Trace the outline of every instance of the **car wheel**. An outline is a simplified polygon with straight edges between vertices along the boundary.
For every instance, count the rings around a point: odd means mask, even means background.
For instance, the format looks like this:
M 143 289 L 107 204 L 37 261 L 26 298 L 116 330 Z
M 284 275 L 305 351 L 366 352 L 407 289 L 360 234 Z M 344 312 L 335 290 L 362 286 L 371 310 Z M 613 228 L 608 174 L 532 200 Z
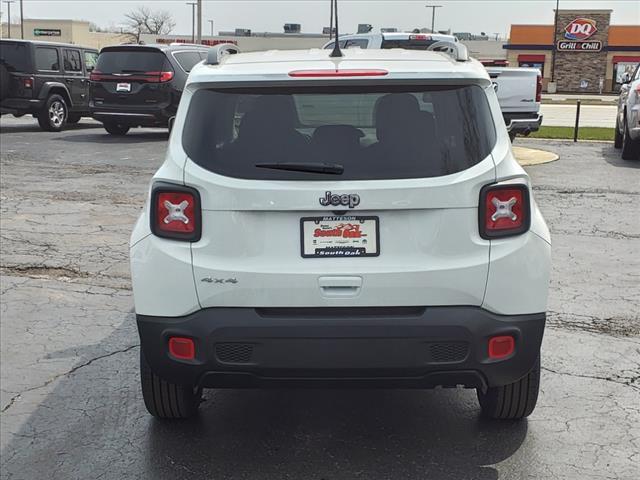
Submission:
M 79 122 L 81 120 L 82 116 L 79 114 L 74 113 L 70 113 L 67 119 L 67 123 L 70 124 L 75 124 Z
M 622 151 L 622 159 L 627 160 L 636 160 L 640 159 L 640 141 L 635 141 L 630 137 L 629 132 L 627 121 L 625 116 L 623 128 Z
M 479 388 L 477 392 L 478 399 L 484 416 L 493 419 L 520 419 L 528 416 L 534 411 L 538 396 L 540 380 L 540 359 L 539 356 L 532 370 L 523 378 L 513 383 L 504 386 L 488 388 L 484 394 Z
M 104 127 L 106 131 L 112 135 L 121 136 L 123 136 L 127 134 L 127 133 L 130 129 L 130 127 L 118 124 L 110 123 L 104 123 Z
M 619 149 L 622 147 L 623 140 L 623 136 L 620 132 L 619 124 L 619 120 L 617 119 L 616 118 L 616 122 L 614 134 L 614 148 Z
M 197 412 L 201 397 L 201 389 L 167 382 L 154 374 L 145 357 L 141 349 L 140 356 L 140 368 L 142 392 L 145 405 L 149 413 L 155 417 L 161 419 L 183 419 L 193 417 Z
M 67 120 L 68 114 L 68 107 L 63 97 L 54 93 L 53 95 L 49 96 L 43 108 L 37 115 L 38 122 L 41 128 L 46 131 L 58 132 L 62 130 Z

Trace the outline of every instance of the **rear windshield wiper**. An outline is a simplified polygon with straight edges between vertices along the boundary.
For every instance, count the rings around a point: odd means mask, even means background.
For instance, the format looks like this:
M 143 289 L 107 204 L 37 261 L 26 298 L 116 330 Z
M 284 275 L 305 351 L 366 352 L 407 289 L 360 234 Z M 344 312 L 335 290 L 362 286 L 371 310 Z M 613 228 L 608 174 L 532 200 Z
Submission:
M 255 165 L 257 168 L 261 168 L 294 171 L 327 174 L 340 175 L 344 172 L 344 168 L 341 164 L 321 163 L 289 162 L 279 162 L 277 163 L 259 163 Z

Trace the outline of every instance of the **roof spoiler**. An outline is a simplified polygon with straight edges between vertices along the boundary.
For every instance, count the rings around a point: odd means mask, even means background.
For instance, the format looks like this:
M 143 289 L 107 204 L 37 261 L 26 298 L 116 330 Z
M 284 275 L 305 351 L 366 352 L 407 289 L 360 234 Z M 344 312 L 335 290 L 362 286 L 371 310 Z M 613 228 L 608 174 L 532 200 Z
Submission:
M 234 54 L 240 53 L 240 49 L 237 45 L 230 43 L 226 43 L 217 45 L 209 49 L 207 59 L 205 64 L 210 65 L 218 65 L 222 60 L 224 56 Z
M 461 62 L 467 61 L 470 59 L 467 48 L 466 46 L 458 42 L 454 43 L 449 41 L 437 41 L 429 46 L 426 50 L 441 52 L 445 53 L 452 57 L 455 60 Z

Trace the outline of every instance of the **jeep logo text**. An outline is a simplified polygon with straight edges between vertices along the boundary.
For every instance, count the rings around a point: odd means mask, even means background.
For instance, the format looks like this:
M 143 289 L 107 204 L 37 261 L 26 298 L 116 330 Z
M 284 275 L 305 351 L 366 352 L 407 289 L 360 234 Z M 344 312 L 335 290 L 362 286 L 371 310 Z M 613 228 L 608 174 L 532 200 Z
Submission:
M 360 203 L 360 198 L 358 194 L 333 194 L 329 191 L 325 192 L 325 197 L 319 197 L 319 203 L 323 206 L 347 206 L 352 209 Z

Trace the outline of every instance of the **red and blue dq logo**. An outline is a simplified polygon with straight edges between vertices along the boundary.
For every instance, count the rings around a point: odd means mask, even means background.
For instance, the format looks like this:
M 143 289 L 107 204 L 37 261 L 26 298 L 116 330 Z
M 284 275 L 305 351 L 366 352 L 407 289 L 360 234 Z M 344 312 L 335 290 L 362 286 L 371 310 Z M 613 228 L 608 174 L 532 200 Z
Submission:
M 564 35 L 566 39 L 578 41 L 583 41 L 594 35 L 598 30 L 596 26 L 596 22 L 594 20 L 585 18 L 577 18 L 568 24 L 565 28 L 565 33 Z

